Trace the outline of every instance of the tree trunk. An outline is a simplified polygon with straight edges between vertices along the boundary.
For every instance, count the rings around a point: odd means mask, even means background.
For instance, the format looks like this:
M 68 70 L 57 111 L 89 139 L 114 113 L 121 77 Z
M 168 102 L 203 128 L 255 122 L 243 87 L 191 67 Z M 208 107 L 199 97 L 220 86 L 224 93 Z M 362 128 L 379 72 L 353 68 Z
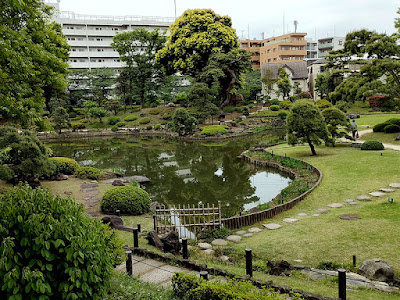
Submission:
M 223 108 L 231 103 L 232 96 L 231 91 L 237 81 L 236 74 L 235 76 L 234 70 L 230 69 L 229 66 L 225 66 L 226 70 L 231 76 L 231 80 L 226 91 L 226 98 L 224 102 L 220 105 L 220 109 L 224 109 Z
M 315 148 L 311 141 L 309 136 L 307 136 L 307 141 L 311 150 L 313 156 L 318 154 L 316 152 L 315 149 Z
M 389 72 L 391 73 L 398 88 L 400 89 L 400 82 L 398 77 L 396 73 L 393 70 Z M 396 93 L 398 97 L 400 97 L 400 93 L 395 90 L 395 94 Z

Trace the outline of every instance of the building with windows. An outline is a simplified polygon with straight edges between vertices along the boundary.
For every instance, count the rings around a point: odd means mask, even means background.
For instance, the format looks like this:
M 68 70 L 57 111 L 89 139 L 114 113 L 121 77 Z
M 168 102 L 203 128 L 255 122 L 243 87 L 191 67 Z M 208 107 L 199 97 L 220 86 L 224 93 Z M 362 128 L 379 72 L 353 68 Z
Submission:
M 321 58 L 325 57 L 329 52 L 329 51 L 342 49 L 344 47 L 345 37 L 326 37 L 328 38 L 319 39 L 318 42 L 318 57 Z
M 160 29 L 161 31 L 168 30 L 170 25 L 174 22 L 175 18 L 159 17 L 125 16 L 82 15 L 71 12 L 60 11 L 58 1 L 55 3 L 50 1 L 45 4 L 55 7 L 56 11 L 54 15 L 54 20 L 61 24 L 63 33 L 71 47 L 69 62 L 70 69 L 112 68 L 119 71 L 124 65 L 120 60 L 118 52 L 114 50 L 111 46 L 113 38 L 117 33 L 134 30 L 136 28 L 143 27 L 149 30 Z
M 246 49 L 254 54 L 251 58 L 252 66 L 259 69 L 263 64 L 289 62 L 300 62 L 304 60 L 308 54 L 306 49 L 307 43 L 305 39 L 306 33 L 289 33 L 287 34 L 262 40 L 240 40 L 240 46 L 242 49 Z
M 306 38 L 307 43 L 306 48 L 307 54 L 305 60 L 308 62 L 306 63 L 310 63 L 318 59 L 318 42 L 308 38 L 307 40 Z

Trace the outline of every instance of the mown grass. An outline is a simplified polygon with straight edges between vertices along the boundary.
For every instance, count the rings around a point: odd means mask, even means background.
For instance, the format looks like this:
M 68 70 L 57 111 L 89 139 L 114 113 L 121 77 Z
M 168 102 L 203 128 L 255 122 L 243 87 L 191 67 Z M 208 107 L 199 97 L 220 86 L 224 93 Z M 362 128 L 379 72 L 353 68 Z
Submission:
M 396 140 L 396 138 L 400 133 L 393 133 L 371 132 L 373 133 L 363 134 L 361 138 L 363 140 L 377 140 L 383 143 L 387 143 L 396 145 L 400 145 L 400 140 Z
M 386 114 L 382 113 L 381 114 L 369 115 L 361 115 L 360 118 L 356 119 L 355 120 L 358 125 L 363 127 L 364 128 L 359 128 L 359 130 L 363 129 L 367 126 L 371 127 L 371 128 L 377 124 L 382 123 L 389 119 L 396 118 L 400 118 L 400 114 L 396 114 L 390 113 L 392 114 L 384 113 Z

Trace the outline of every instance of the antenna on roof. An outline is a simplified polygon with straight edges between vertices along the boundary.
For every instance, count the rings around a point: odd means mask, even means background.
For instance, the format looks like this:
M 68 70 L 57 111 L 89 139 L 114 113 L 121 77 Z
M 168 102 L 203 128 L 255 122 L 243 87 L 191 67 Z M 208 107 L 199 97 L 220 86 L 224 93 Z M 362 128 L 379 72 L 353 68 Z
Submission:
M 283 36 L 285 33 L 285 15 L 283 12 Z
M 295 28 L 294 32 L 296 33 L 297 32 L 297 28 L 298 22 L 297 20 L 294 20 L 294 24 Z

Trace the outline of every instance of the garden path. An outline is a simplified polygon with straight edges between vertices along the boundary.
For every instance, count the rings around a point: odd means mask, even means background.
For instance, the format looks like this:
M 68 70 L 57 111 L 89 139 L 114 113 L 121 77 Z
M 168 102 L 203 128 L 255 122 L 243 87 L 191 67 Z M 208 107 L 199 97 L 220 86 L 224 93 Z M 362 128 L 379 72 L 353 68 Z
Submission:
M 354 143 L 361 144 L 365 142 L 365 140 L 359 139 L 358 139 L 355 141 L 348 140 L 344 138 L 339 138 L 338 141 L 344 143 Z M 389 149 L 393 150 L 400 151 L 400 145 L 398 145 L 387 143 L 383 143 L 385 149 Z M 359 131 L 359 135 L 360 137 L 365 134 L 372 133 L 373 131 L 373 129 L 367 129 Z

